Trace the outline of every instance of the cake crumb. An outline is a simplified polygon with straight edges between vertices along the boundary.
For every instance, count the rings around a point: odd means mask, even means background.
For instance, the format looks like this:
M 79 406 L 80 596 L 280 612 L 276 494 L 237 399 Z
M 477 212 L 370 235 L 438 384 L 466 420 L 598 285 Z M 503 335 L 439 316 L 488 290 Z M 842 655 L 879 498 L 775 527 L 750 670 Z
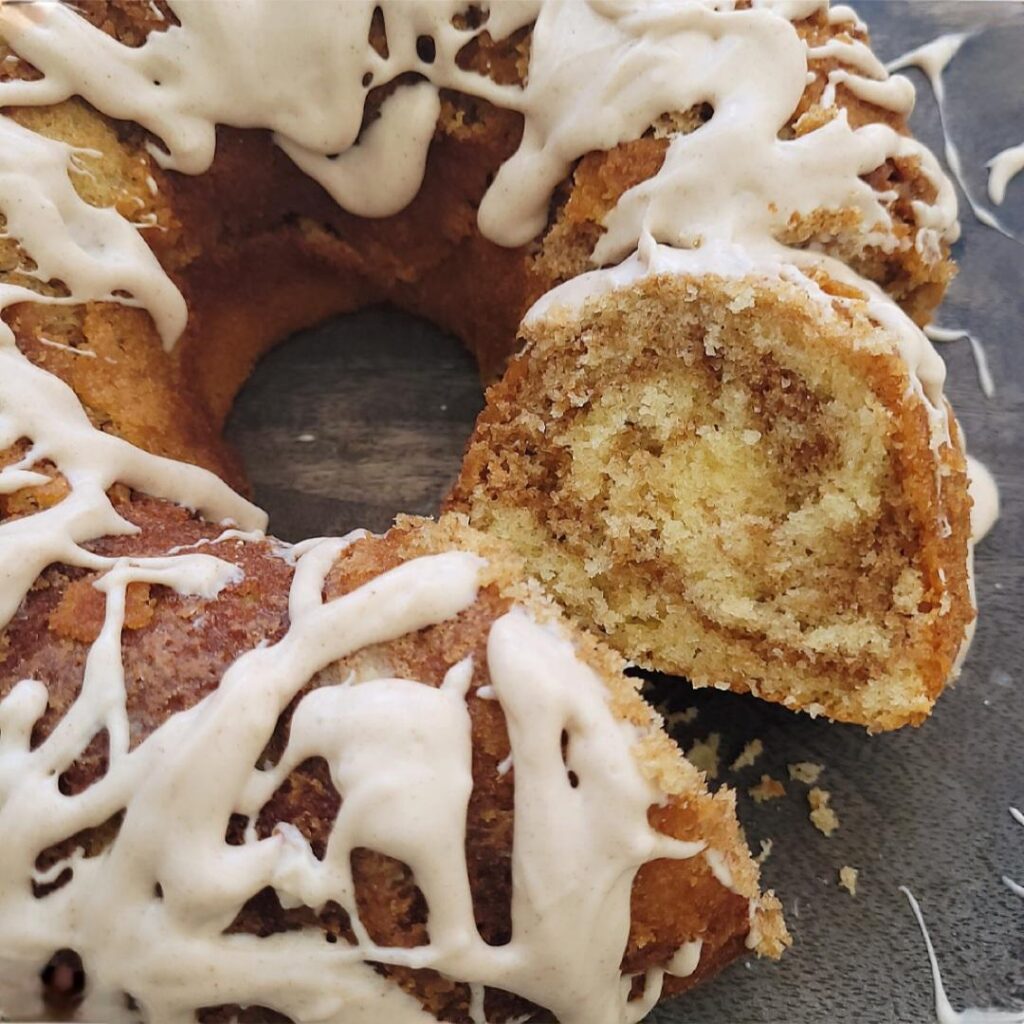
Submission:
M 844 865 L 839 870 L 839 886 L 846 889 L 851 896 L 856 896 L 857 886 L 857 882 L 859 873 L 858 869 L 848 865 Z
M 824 768 L 823 765 L 811 762 L 799 762 L 788 765 L 789 776 L 791 780 L 800 782 L 810 785 L 816 784 Z
M 748 790 L 749 794 L 758 804 L 784 796 L 786 792 L 784 784 L 767 774 L 763 774 L 759 783 Z
M 754 862 L 759 865 L 764 864 L 771 854 L 773 846 L 773 840 L 769 838 L 760 840 L 760 853 L 754 858 Z
M 663 715 L 664 721 L 666 728 L 670 729 L 680 724 L 687 725 L 692 724 L 698 717 L 698 707 L 690 707 L 682 710 L 667 713 Z
M 808 792 L 808 800 L 811 810 L 809 817 L 813 825 L 828 838 L 839 828 L 839 819 L 836 813 L 829 805 L 831 797 L 831 792 L 815 787 Z
M 686 754 L 687 759 L 696 767 L 705 773 L 708 779 L 717 779 L 719 772 L 719 749 L 721 738 L 720 733 L 711 733 L 706 740 L 696 740 Z
M 732 762 L 731 769 L 734 772 L 753 765 L 757 759 L 763 752 L 763 742 L 759 739 L 755 739 L 747 743 L 737 758 Z

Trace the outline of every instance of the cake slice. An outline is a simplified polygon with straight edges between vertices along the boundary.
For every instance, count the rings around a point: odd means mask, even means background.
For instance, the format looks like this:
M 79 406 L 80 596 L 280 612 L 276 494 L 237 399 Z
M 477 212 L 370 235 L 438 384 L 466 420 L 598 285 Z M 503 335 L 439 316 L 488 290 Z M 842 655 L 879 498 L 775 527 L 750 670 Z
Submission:
M 501 382 L 490 388 L 449 506 L 466 512 L 474 526 L 514 543 L 532 571 L 568 609 L 639 667 L 688 677 L 694 684 L 743 691 L 803 711 L 882 730 L 922 721 L 953 672 L 974 616 L 968 576 L 969 519 L 964 456 L 958 427 L 941 393 L 943 365 L 921 333 L 897 308 L 823 259 L 747 273 L 691 271 L 708 256 L 658 248 L 655 255 L 575 279 L 542 301 L 524 321 L 522 350 Z

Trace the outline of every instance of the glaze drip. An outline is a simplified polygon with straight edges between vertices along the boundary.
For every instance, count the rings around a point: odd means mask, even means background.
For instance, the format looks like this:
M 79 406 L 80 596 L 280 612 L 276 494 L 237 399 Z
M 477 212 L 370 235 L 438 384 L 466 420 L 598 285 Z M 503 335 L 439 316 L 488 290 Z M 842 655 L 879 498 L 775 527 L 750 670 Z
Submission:
M 1004 201 L 1007 187 L 1013 178 L 1024 169 L 1024 143 L 1016 146 L 1010 147 L 996 154 L 986 165 L 989 169 L 988 194 L 994 205 L 1001 205 Z
M 1024 1010 L 1017 1011 L 988 1008 L 970 1008 L 960 1011 L 954 1009 L 945 990 L 937 957 L 920 907 L 916 899 L 909 889 L 901 886 L 900 890 L 906 898 L 916 919 L 925 943 L 930 966 L 934 990 L 934 1002 L 937 1024 L 1024 1024 Z
M 964 175 L 959 150 L 946 127 L 944 71 L 970 37 L 970 33 L 949 33 L 941 36 L 898 57 L 886 65 L 889 72 L 916 67 L 925 74 L 935 97 L 942 127 L 946 162 L 965 196 L 972 213 L 979 222 L 1010 238 L 1014 237 L 995 215 L 978 201 L 968 187 Z M 1006 183 L 1020 167 L 1015 168 L 1016 160 L 1013 150 L 996 155 L 990 163 L 992 171 L 989 188 L 990 196 L 997 205 L 1001 202 Z
M 0 28 L 16 51 L 44 73 L 42 80 L 0 84 L 0 103 L 42 105 L 79 95 L 110 116 L 137 122 L 162 141 L 150 151 L 162 166 L 193 174 L 207 170 L 214 156 L 217 124 L 271 129 L 282 148 L 347 210 L 382 217 L 406 206 L 419 188 L 442 89 L 454 89 L 524 115 L 521 146 L 501 167 L 479 206 L 479 225 L 484 236 L 504 246 L 524 245 L 544 230 L 552 192 L 582 155 L 638 137 L 664 113 L 708 103 L 716 113 L 694 133 L 674 136 L 661 171 L 625 194 L 610 215 L 593 257 L 597 264 L 619 262 L 648 234 L 661 243 L 694 248 L 712 240 L 742 244 L 775 238 L 797 219 L 818 210 L 854 210 L 869 241 L 890 246 L 892 193 L 876 192 L 862 177 L 889 159 L 916 158 L 937 192 L 934 203 L 914 202 L 921 252 L 938 252 L 938 241 L 957 237 L 956 202 L 951 186 L 926 148 L 880 123 L 853 129 L 841 109 L 821 127 L 792 140 L 779 137 L 807 85 L 808 59 L 837 59 L 844 67 L 828 74 L 832 97 L 838 84 L 893 110 L 910 109 L 913 91 L 906 80 L 889 77 L 863 44 L 852 42 L 807 49 L 789 21 L 821 10 L 823 3 L 760 4 L 740 12 L 727 0 L 650 7 L 625 0 L 565 0 L 492 4 L 484 28 L 497 40 L 533 22 L 529 69 L 523 86 L 504 86 L 457 66 L 457 52 L 480 31 L 452 23 L 464 5 L 454 0 L 382 6 L 389 54 L 383 59 L 367 41 L 375 6 L 373 0 L 326 0 L 306 5 L 301 23 L 280 4 L 262 1 L 211 4 L 174 0 L 171 5 L 181 24 L 151 35 L 138 49 L 123 46 L 62 5 L 9 5 L 0 12 Z M 392 93 L 369 128 L 360 134 L 368 91 L 410 72 L 424 80 Z M 426 63 L 415 44 L 421 36 L 433 40 L 433 58 Z M 839 7 L 830 15 L 838 22 L 856 20 Z

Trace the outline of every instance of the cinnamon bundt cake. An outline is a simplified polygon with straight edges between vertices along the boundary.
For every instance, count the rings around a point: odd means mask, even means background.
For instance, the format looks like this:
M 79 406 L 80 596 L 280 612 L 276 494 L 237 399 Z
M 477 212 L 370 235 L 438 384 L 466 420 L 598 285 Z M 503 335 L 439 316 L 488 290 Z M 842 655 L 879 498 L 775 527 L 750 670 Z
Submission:
M 761 895 L 726 792 L 710 797 L 622 676 L 619 658 L 562 618 L 528 574 L 632 661 L 882 729 L 921 719 L 950 675 L 970 625 L 968 509 L 962 442 L 941 392 L 942 366 L 920 332 L 950 277 L 956 199 L 932 156 L 905 132 L 913 91 L 876 62 L 854 13 L 807 0 L 776 4 L 365 2 L 81 2 L 0 6 L 0 213 L 0 835 L 0 1015 L 39 1016 L 67 997 L 83 1019 L 273 1019 L 627 1022 L 749 949 L 775 956 L 788 941 L 775 899 Z M 449 504 L 464 515 L 398 525 L 389 535 L 283 546 L 268 538 L 220 427 L 256 359 L 298 327 L 378 301 L 394 302 L 460 334 L 494 385 Z

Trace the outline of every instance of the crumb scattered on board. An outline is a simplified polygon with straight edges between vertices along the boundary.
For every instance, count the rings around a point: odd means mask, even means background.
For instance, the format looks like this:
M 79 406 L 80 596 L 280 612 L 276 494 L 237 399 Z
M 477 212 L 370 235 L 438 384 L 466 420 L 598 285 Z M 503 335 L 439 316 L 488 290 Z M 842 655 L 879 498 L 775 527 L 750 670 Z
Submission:
M 717 779 L 719 772 L 719 748 L 721 740 L 720 734 L 712 732 L 705 740 L 696 740 L 686 754 L 687 759 L 696 767 L 705 773 L 709 780 Z
M 788 765 L 789 776 L 791 780 L 801 782 L 810 785 L 816 784 L 825 766 L 811 762 L 798 762 Z
M 764 748 L 761 739 L 755 739 L 747 743 L 740 754 L 732 763 L 731 768 L 734 772 L 753 765 L 759 756 L 763 753 Z
M 836 813 L 829 805 L 831 797 L 830 792 L 814 786 L 808 793 L 808 801 L 811 809 L 809 817 L 813 825 L 828 838 L 839 828 L 839 819 Z
M 773 846 L 773 840 L 771 838 L 760 840 L 760 853 L 754 858 L 754 862 L 758 864 L 762 864 L 768 859 L 771 854 Z
M 848 891 L 851 896 L 856 896 L 858 873 L 858 869 L 848 865 L 844 865 L 839 870 L 839 885 Z
M 786 791 L 784 784 L 767 774 L 763 774 L 759 783 L 748 790 L 750 796 L 759 804 L 766 801 L 779 798 L 785 795 Z
M 670 729 L 680 724 L 685 725 L 692 724 L 698 717 L 698 707 L 690 707 L 685 709 L 664 714 L 664 720 L 666 728 Z

